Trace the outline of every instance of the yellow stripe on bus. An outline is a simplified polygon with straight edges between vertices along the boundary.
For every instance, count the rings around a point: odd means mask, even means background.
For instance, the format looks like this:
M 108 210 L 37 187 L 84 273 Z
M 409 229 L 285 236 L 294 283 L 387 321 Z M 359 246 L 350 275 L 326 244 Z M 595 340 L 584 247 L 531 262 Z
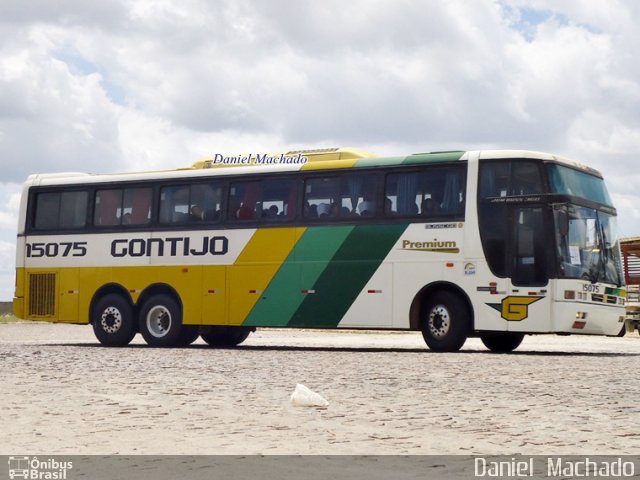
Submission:
M 233 266 L 228 267 L 229 317 L 229 325 L 239 325 L 243 323 L 246 317 L 260 299 L 278 270 L 288 256 L 299 239 L 304 233 L 307 228 L 269 228 L 257 230 L 239 256 Z
M 344 160 L 331 160 L 315 162 L 308 162 L 302 165 L 302 170 L 306 171 L 311 170 L 320 170 L 338 168 L 353 168 L 359 160 L 357 159 L 346 159 Z

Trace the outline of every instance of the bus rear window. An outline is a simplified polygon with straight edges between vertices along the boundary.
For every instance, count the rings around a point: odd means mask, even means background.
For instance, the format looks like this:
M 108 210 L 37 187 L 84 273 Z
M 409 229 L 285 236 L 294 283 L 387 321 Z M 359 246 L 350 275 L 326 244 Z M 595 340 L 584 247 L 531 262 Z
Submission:
M 68 230 L 82 228 L 86 225 L 86 220 L 88 193 L 85 191 L 70 191 L 68 192 L 49 192 L 37 194 L 35 198 L 35 205 L 34 228 L 37 230 Z

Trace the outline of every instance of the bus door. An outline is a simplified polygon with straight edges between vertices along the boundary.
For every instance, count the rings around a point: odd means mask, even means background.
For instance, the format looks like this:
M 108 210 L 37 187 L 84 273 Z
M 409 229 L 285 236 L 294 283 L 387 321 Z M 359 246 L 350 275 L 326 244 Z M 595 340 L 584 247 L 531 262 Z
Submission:
M 553 235 L 547 221 L 546 207 L 538 206 L 512 207 L 511 212 L 512 238 L 511 253 L 511 278 L 508 296 L 503 299 L 502 317 L 507 321 L 507 330 L 512 331 L 547 332 L 552 330 L 549 276 L 553 253 L 552 244 Z

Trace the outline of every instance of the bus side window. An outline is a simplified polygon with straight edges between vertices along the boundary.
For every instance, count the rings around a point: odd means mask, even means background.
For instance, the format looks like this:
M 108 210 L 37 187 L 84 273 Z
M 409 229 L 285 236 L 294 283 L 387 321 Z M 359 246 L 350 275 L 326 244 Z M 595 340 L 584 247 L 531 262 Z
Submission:
M 420 195 L 418 193 L 418 172 L 405 172 L 407 173 L 391 174 L 387 175 L 385 186 L 385 196 L 388 200 L 386 205 L 385 212 L 386 216 L 416 216 L 419 212 L 417 201 Z
M 36 203 L 34 227 L 37 229 L 51 229 L 57 227 L 60 204 L 60 193 L 56 192 L 57 193 L 41 193 L 36 196 Z
M 480 198 L 487 198 L 502 197 L 514 195 L 520 195 L 537 194 L 543 191 L 542 177 L 538 163 L 524 160 L 512 160 L 508 161 L 496 161 L 482 162 L 480 170 Z
M 511 186 L 510 191 L 512 195 L 519 195 L 538 194 L 544 191 L 539 163 L 527 161 L 515 161 L 512 165 Z
M 387 175 L 385 187 L 385 196 L 387 200 L 385 211 L 386 216 L 398 216 L 422 218 L 454 217 L 459 218 L 464 215 L 465 176 L 463 166 L 433 166 L 417 171 L 400 173 Z
M 377 209 L 376 202 L 376 176 L 371 174 L 349 174 L 342 177 L 341 194 L 339 216 L 346 217 L 370 217 L 374 215 Z
M 502 197 L 507 196 L 509 189 L 509 162 L 500 161 L 502 162 L 485 162 L 481 164 L 480 175 L 480 186 L 479 190 L 480 194 L 480 198 L 485 198 Z
M 328 219 L 337 215 L 336 207 L 339 187 L 339 177 L 317 177 L 315 178 L 309 178 L 305 180 L 304 192 L 304 216 L 308 219 Z
M 259 200 L 259 207 L 261 214 L 261 220 L 266 222 L 283 221 L 291 219 L 295 216 L 296 194 L 295 181 L 286 177 L 281 179 L 269 179 L 261 182 L 261 196 Z
M 111 226 L 118 225 L 122 207 L 122 189 L 110 189 L 106 190 L 97 190 L 96 195 L 94 214 L 94 225 L 99 226 Z
M 148 224 L 151 219 L 151 212 L 152 192 L 152 188 L 132 188 L 124 190 L 124 205 L 123 212 L 121 216 L 121 222 L 124 226 L 128 224 L 135 225 L 139 225 Z
M 38 230 L 71 229 L 84 227 L 86 223 L 86 219 L 88 196 L 87 191 L 69 191 L 63 192 L 38 193 L 36 197 L 36 203 L 34 223 L 34 228 Z
M 88 192 L 84 191 L 79 191 L 75 192 L 61 192 L 60 209 L 59 228 L 63 229 L 70 228 L 81 228 L 85 226 L 86 222 L 86 218 L 88 197 Z
M 185 185 L 179 185 L 175 186 L 170 186 L 162 187 L 160 191 L 160 223 L 166 224 L 187 223 L 189 216 L 189 187 Z
M 259 197 L 260 189 L 260 183 L 255 180 L 250 182 L 236 182 L 231 184 L 229 199 L 229 207 L 228 218 L 232 221 L 246 221 L 257 219 L 256 208 L 256 203 Z
M 222 189 L 219 185 L 206 183 L 207 184 L 195 184 L 190 186 L 189 205 L 188 209 L 190 222 L 197 222 L 204 221 L 209 222 L 218 221 L 220 218 L 221 207 Z

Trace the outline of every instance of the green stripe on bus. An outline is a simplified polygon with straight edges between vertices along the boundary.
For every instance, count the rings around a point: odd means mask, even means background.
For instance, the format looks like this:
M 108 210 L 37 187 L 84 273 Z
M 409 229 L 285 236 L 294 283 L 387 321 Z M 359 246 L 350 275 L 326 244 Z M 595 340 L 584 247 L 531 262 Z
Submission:
M 455 161 L 459 160 L 465 152 L 463 151 L 447 151 L 445 152 L 441 152 L 423 153 L 411 155 L 406 157 L 402 164 L 418 164 L 433 163 Z
M 402 164 L 406 157 L 402 156 L 400 157 L 376 157 L 359 159 L 354 166 L 355 168 L 384 166 L 397 165 Z
M 359 159 L 354 166 L 356 168 L 370 167 L 387 166 L 405 164 L 423 164 L 456 161 L 462 157 L 465 151 L 446 151 L 444 152 L 420 153 L 407 156 L 385 157 L 376 157 Z
M 314 293 L 307 295 L 287 326 L 329 327 L 336 327 L 398 239 L 407 228 L 407 224 L 394 224 L 390 225 L 368 225 L 356 226 L 337 251 L 327 266 L 322 272 L 313 286 Z
M 271 281 L 263 294 L 261 299 L 253 308 L 243 323 L 244 325 L 259 326 L 286 326 L 309 293 L 318 279 L 338 250 L 355 227 L 351 226 L 308 227 Z

